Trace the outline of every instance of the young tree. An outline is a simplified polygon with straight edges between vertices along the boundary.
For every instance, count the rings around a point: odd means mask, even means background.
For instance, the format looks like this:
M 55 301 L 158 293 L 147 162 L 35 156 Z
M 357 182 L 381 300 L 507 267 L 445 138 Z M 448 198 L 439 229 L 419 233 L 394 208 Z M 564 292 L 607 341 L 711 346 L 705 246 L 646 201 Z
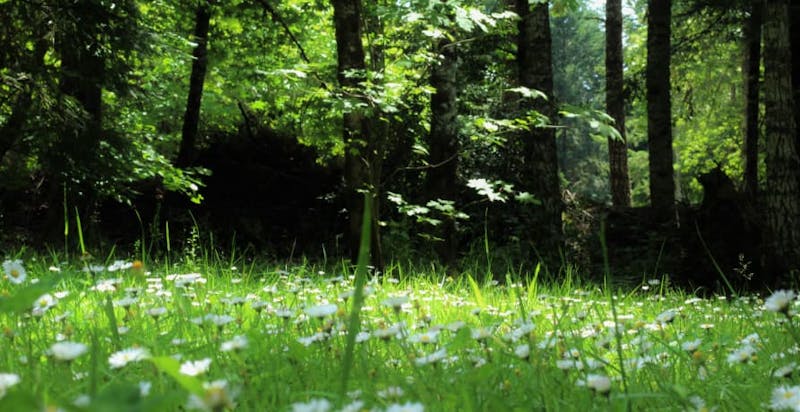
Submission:
M 753 200 L 758 192 L 758 143 L 760 131 L 759 120 L 759 89 L 761 54 L 761 44 L 763 0 L 751 0 L 750 5 L 750 14 L 745 23 L 744 31 L 745 41 L 744 80 L 745 108 L 744 135 L 744 190 Z
M 563 207 L 559 186 L 557 152 L 554 129 L 550 127 L 537 127 L 532 124 L 530 130 L 523 135 L 523 167 L 526 171 L 526 177 L 522 184 L 521 189 L 530 193 L 541 202 L 533 222 L 528 222 L 534 246 L 547 263 L 556 263 L 562 235 L 562 224 L 561 215 Z M 537 90 L 547 95 L 547 99 L 537 98 L 523 101 L 524 110 L 533 110 L 551 119 L 555 114 L 553 99 L 553 78 L 549 5 L 548 1 L 531 3 L 527 0 L 516 0 L 516 9 L 521 18 L 518 25 L 517 52 L 516 58 L 519 86 Z
M 672 132 L 670 90 L 671 0 L 648 0 L 647 25 L 648 25 L 646 78 L 650 185 L 651 205 L 662 219 L 670 219 L 675 201 L 675 184 L 673 166 Z
M 613 118 L 621 139 L 608 138 L 608 144 L 610 179 L 610 184 L 613 206 L 630 206 L 631 200 L 630 184 L 628 174 L 627 149 L 625 123 L 625 107 L 623 85 L 622 11 L 622 0 L 607 0 L 606 5 L 606 19 L 605 23 L 606 31 L 606 111 Z
M 380 169 L 382 158 L 380 149 L 371 135 L 370 120 L 366 114 L 367 101 L 363 90 L 366 77 L 365 52 L 362 44 L 361 13 L 361 0 L 332 0 L 334 9 L 334 21 L 337 52 L 338 80 L 347 101 L 343 117 L 343 129 L 345 148 L 345 200 L 349 215 L 348 229 L 346 236 L 351 256 L 356 257 L 358 253 L 363 214 L 364 198 L 361 192 L 366 190 L 372 203 L 372 222 L 371 251 L 373 265 L 382 267 L 378 222 L 378 194 L 380 183 Z
M 178 154 L 174 164 L 178 167 L 185 167 L 190 165 L 192 161 L 198 128 L 203 91 L 208 62 L 207 50 L 211 11 L 211 5 L 208 0 L 204 0 L 199 3 L 195 12 L 195 19 L 194 40 L 196 44 L 192 54 L 193 58 L 186 109 L 184 115 L 180 145 Z
M 768 273 L 781 277 L 788 271 L 796 271 L 800 266 L 797 261 L 800 256 L 800 159 L 797 152 L 797 143 L 795 134 L 794 103 L 792 93 L 792 60 L 789 33 L 789 9 L 787 0 L 771 0 L 766 3 L 764 26 L 764 55 L 765 77 L 764 87 L 765 103 L 767 186 L 764 197 L 766 221 L 766 267 L 771 269 Z

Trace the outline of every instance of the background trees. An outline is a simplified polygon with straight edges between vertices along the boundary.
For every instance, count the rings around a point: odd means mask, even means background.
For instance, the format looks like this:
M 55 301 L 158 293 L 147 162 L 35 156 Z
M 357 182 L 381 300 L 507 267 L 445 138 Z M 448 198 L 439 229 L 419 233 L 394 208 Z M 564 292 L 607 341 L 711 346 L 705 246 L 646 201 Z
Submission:
M 1 2 L 0 180 L 3 226 L 50 227 L 48 238 L 59 238 L 64 217 L 77 209 L 99 228 L 112 226 L 132 237 L 141 232 L 134 210 L 150 229 L 164 228 L 164 220 L 206 223 L 223 238 L 239 238 L 286 253 L 348 254 L 361 224 L 362 190 L 370 192 L 375 214 L 373 244 L 379 266 L 381 246 L 391 258 L 441 257 L 451 264 L 488 243 L 511 256 L 541 256 L 558 265 L 582 249 L 606 205 L 653 206 L 685 220 L 705 194 L 698 176 L 718 167 L 747 189 L 748 199 L 763 198 L 772 233 L 790 243 L 778 231 L 796 225 L 775 220 L 792 201 L 797 128 L 786 123 L 796 115 L 797 70 L 797 25 L 787 18 L 784 42 L 771 42 L 769 62 L 765 61 L 765 100 L 759 100 L 761 2 L 744 0 L 724 5 L 702 0 L 495 2 L 468 0 L 389 2 L 287 0 L 185 1 L 137 0 L 109 3 L 88 0 L 70 4 L 42 0 Z M 787 5 L 787 17 L 797 13 L 798 7 Z M 762 19 L 775 27 L 775 13 Z M 764 109 L 767 128 L 757 121 Z M 124 231 L 118 221 L 135 222 Z

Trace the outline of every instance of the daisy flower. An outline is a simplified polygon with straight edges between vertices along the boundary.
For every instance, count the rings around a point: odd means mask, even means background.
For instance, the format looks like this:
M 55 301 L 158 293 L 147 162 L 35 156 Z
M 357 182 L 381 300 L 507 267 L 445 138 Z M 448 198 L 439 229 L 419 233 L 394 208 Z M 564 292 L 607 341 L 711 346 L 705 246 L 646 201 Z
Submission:
M 18 284 L 24 282 L 27 276 L 27 273 L 22 264 L 22 260 L 16 259 L 18 260 L 5 260 L 2 265 L 4 270 L 5 276 L 11 283 Z
M 583 384 L 594 391 L 599 394 L 606 394 L 610 392 L 611 388 L 611 381 L 609 377 L 604 375 L 594 374 L 588 374 Z
M 315 318 L 323 318 L 335 314 L 338 310 L 338 306 L 335 304 L 324 304 L 322 305 L 318 305 L 306 308 L 304 312 L 310 317 Z
M 236 405 L 233 401 L 235 397 L 235 392 L 230 389 L 226 380 L 218 380 L 216 381 L 203 383 L 204 393 L 202 397 L 192 394 L 189 397 L 186 407 L 191 410 L 211 411 L 220 411 L 234 409 Z
M 770 296 L 766 300 L 764 304 L 764 308 L 769 311 L 786 314 L 788 311 L 792 303 L 797 296 L 795 292 L 791 290 L 777 290 Z
M 407 402 L 403 404 L 392 404 L 388 406 L 385 411 L 388 412 L 424 412 L 424 405 L 417 403 Z
M 770 409 L 775 410 L 791 410 L 795 411 L 800 410 L 800 386 L 779 386 L 773 390 L 770 405 Z
M 236 351 L 241 350 L 247 348 L 248 344 L 248 340 L 246 336 L 237 335 L 230 340 L 222 343 L 220 350 L 223 352 Z
M 50 347 L 50 354 L 56 359 L 62 361 L 71 361 L 84 354 L 88 351 L 88 346 L 82 343 L 65 341 L 63 342 L 57 342 Z
M 333 408 L 329 400 L 322 398 L 317 399 L 312 399 L 305 403 L 301 402 L 295 403 L 291 405 L 293 412 L 328 412 Z
M 180 369 L 180 373 L 190 376 L 197 376 L 206 372 L 209 370 L 211 362 L 211 358 L 206 358 L 201 360 L 195 361 L 188 361 L 181 364 Z
M 57 301 L 51 294 L 48 293 L 41 296 L 34 302 L 32 310 L 32 316 L 39 317 L 43 316 L 46 311 L 56 305 Z
M 20 379 L 19 375 L 11 373 L 0 373 L 0 400 L 6 395 L 7 389 L 19 383 Z
M 134 347 L 134 348 L 123 349 L 110 355 L 109 359 L 109 363 L 112 369 L 118 369 L 132 362 L 137 362 L 149 358 L 149 354 L 147 350 L 143 348 Z

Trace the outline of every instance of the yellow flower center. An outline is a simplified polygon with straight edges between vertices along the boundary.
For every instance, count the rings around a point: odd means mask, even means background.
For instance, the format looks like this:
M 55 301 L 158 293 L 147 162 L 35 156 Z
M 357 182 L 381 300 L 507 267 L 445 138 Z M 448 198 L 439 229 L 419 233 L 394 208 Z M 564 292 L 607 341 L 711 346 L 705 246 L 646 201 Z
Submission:
M 10 269 L 10 276 L 13 278 L 18 278 L 20 276 L 20 272 L 16 269 L 12 269 L 11 271 Z

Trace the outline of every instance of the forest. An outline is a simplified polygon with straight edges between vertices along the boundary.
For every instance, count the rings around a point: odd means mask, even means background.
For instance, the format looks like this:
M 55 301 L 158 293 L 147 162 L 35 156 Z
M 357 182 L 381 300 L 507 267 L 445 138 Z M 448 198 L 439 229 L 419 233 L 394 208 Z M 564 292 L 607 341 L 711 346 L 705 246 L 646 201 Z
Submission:
M 456 271 L 471 261 L 530 271 L 538 265 L 555 278 L 572 266 L 589 278 L 602 275 L 604 264 L 623 277 L 667 276 L 677 284 L 704 291 L 758 290 L 795 283 L 800 262 L 800 3 L 787 0 L 551 0 L 179 0 L 1 0 L 0 5 L 0 243 L 5 250 L 24 248 L 89 254 L 85 246 L 135 257 L 201 246 L 286 259 L 330 260 L 357 256 L 363 227 L 369 229 L 370 262 L 378 271 L 392 262 L 427 262 Z

